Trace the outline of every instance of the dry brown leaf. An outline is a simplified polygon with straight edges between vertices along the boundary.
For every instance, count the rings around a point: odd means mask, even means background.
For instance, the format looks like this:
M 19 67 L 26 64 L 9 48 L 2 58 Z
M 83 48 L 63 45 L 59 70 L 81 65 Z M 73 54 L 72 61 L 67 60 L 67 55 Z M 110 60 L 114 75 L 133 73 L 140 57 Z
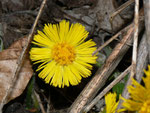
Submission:
M 15 42 L 7 49 L 1 52 L 0 53 L 0 103 L 3 97 L 4 97 L 6 93 L 7 87 L 11 85 L 12 77 L 13 74 L 17 66 L 17 60 L 21 53 L 22 49 L 24 46 L 27 39 L 26 37 L 25 37 Z M 22 93 L 26 87 L 33 73 L 31 64 L 27 54 L 26 60 L 25 58 L 24 64 L 23 64 L 18 77 L 16 81 L 14 86 L 11 89 L 11 94 L 8 99 L 7 102 L 8 102 L 13 99 L 17 97 L 22 94 Z

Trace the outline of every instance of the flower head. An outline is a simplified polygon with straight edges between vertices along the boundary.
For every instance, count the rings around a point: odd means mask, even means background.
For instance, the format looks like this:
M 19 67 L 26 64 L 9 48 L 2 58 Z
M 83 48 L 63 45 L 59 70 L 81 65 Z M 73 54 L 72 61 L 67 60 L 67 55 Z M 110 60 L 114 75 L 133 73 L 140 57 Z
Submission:
M 116 93 L 108 93 L 105 97 L 106 109 L 106 113 L 115 113 L 119 102 L 120 101 L 116 102 Z
M 92 64 L 95 64 L 97 56 L 92 56 L 92 54 L 96 49 L 95 45 L 97 44 L 91 40 L 85 41 L 88 35 L 88 33 L 85 29 L 85 27 L 78 23 L 69 25 L 69 23 L 64 20 L 57 24 L 49 24 L 44 26 L 43 32 L 41 31 L 37 31 L 39 32 L 35 35 L 32 43 L 38 46 L 36 47 L 32 47 L 30 52 L 30 56 L 31 60 L 35 63 L 41 63 L 36 71 L 42 70 L 41 71 L 38 76 L 43 79 L 45 80 L 45 82 L 56 87 L 62 87 L 72 85 L 76 85 L 80 83 L 82 78 L 83 77 L 87 77 L 91 75 Z
M 130 94 L 131 99 L 130 97 L 130 99 L 126 99 L 122 97 L 122 98 L 124 101 L 122 105 L 123 105 L 124 109 L 125 110 L 134 111 L 138 111 L 140 113 L 150 113 L 150 64 L 148 67 L 148 71 L 144 70 L 144 71 L 146 75 L 147 76 L 142 78 L 144 83 L 144 86 L 143 86 L 136 81 L 137 80 L 132 79 L 132 84 L 128 87 L 128 91 Z

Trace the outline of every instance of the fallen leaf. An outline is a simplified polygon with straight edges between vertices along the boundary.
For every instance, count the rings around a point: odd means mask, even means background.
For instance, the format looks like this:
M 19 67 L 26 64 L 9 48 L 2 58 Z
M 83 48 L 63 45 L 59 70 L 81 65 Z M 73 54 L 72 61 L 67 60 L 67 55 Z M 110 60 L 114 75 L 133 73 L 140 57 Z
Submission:
M 12 79 L 13 74 L 16 69 L 17 65 L 17 60 L 19 57 L 21 53 L 23 48 L 25 45 L 27 38 L 25 37 L 15 42 L 7 49 L 1 52 L 0 53 L 0 102 L 1 102 L 3 98 L 6 94 L 6 91 L 9 85 L 10 87 Z M 17 80 L 15 82 L 13 87 L 11 87 L 11 93 L 6 101 L 8 102 L 13 99 L 17 97 L 22 94 L 22 93 L 26 87 L 33 73 L 31 63 L 30 65 L 29 55 L 26 55 L 26 57 L 19 74 Z
M 106 31 L 113 32 L 115 32 L 119 30 L 121 26 L 125 24 L 125 22 L 120 16 L 120 15 L 115 16 L 115 17 L 112 22 L 111 24 L 110 19 L 110 17 L 112 13 L 116 11 L 116 9 L 112 0 L 99 0 L 97 4 L 97 7 L 92 11 L 96 11 L 97 9 L 97 16 L 98 24 L 100 28 Z

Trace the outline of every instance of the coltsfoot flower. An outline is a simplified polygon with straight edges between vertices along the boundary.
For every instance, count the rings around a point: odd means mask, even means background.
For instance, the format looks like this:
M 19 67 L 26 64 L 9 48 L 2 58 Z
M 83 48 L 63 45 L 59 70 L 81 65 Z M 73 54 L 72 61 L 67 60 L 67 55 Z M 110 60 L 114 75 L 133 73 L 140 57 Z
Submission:
M 116 102 L 116 93 L 108 93 L 105 97 L 106 111 L 106 113 L 115 113 L 119 102 L 120 101 Z
M 38 67 L 36 71 L 37 71 L 41 70 L 38 76 L 43 79 L 47 83 L 56 87 L 62 87 L 72 85 L 76 85 L 80 83 L 83 76 L 85 78 L 91 75 L 92 64 L 95 64 L 97 56 L 96 55 L 92 56 L 92 54 L 96 49 L 95 45 L 97 44 L 91 40 L 85 41 L 88 35 L 88 32 L 86 31 L 84 26 L 78 23 L 73 24 L 69 25 L 69 22 L 68 22 L 64 20 L 57 24 L 49 24 L 44 26 L 43 32 L 41 31 L 37 31 L 39 32 L 35 35 L 32 43 L 38 46 L 36 47 L 32 47 L 30 53 L 30 59 L 35 63 L 41 63 Z
M 144 71 L 146 75 L 147 76 L 142 78 L 144 83 L 144 86 L 143 86 L 136 81 L 137 80 L 132 79 L 132 86 L 131 84 L 128 88 L 128 92 L 130 93 L 130 97 L 132 97 L 130 99 L 126 99 L 122 97 L 123 101 L 124 100 L 123 104 L 122 104 L 124 108 L 120 111 L 126 110 L 133 111 L 138 111 L 138 113 L 150 113 L 150 66 L 149 64 L 147 72 L 145 69 Z

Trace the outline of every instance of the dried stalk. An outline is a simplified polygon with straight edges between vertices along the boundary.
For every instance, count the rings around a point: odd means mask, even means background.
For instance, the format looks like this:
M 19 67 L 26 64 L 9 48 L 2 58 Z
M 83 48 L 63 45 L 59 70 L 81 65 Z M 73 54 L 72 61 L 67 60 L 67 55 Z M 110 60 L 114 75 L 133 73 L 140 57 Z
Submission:
M 136 73 L 135 77 L 138 82 L 142 81 L 141 80 L 142 75 L 143 77 L 143 69 L 145 69 L 145 66 L 146 68 L 148 61 L 147 63 L 148 59 L 148 53 L 146 45 L 147 41 L 146 43 L 146 37 L 145 32 L 142 38 L 139 46 L 138 53 L 137 62 Z M 118 109 L 121 108 L 122 100 L 120 100 L 118 107 Z M 128 90 L 124 90 L 123 95 L 124 93 L 125 92 Z M 128 86 L 127 84 L 126 87 Z
M 115 85 L 126 76 L 129 72 L 131 68 L 131 66 L 130 66 L 122 73 L 112 82 L 101 92 L 98 96 L 93 99 L 91 103 L 90 103 L 85 107 L 84 112 L 88 112 L 101 98 Z
M 148 54 L 149 52 L 148 59 L 150 64 L 150 0 L 143 0 L 144 4 L 144 10 L 145 20 L 146 34 L 147 44 Z
M 142 24 L 144 24 L 143 20 L 144 20 L 143 16 L 143 12 L 144 12 L 142 8 L 140 11 L 139 25 L 139 34 L 141 32 L 144 27 L 144 25 Z M 126 84 L 126 85 L 122 94 L 123 97 L 127 98 L 129 96 L 127 92 L 127 87 L 130 83 L 131 85 L 131 77 L 129 77 L 129 79 Z M 117 109 L 120 109 L 121 107 L 121 105 L 123 101 L 121 99 L 120 101 Z M 139 53 L 138 52 L 138 54 L 139 54 Z
M 139 19 L 139 0 L 135 0 L 135 11 L 134 26 L 134 35 L 133 48 L 132 61 L 132 65 L 130 79 L 133 78 L 134 74 L 135 76 L 136 70 L 137 56 L 137 52 L 138 38 L 138 33 Z
M 100 51 L 110 43 L 114 40 L 125 31 L 128 29 L 129 29 L 130 26 L 127 26 L 127 27 L 123 29 L 117 33 L 104 43 L 102 46 L 98 47 L 99 48 L 95 51 L 94 51 L 92 55 L 93 55 Z
M 132 4 L 135 0 L 130 0 L 128 1 L 122 5 L 118 8 L 117 7 L 116 11 L 112 13 L 110 17 L 110 21 L 113 21 L 114 17 L 117 15 L 127 7 Z
M 148 62 L 148 56 L 147 45 L 146 47 L 147 44 L 146 39 L 146 35 L 145 32 L 140 42 L 138 51 L 137 62 L 136 73 L 135 78 L 140 84 L 141 79 L 143 75 L 143 68 L 144 70 L 147 66 Z
M 3 47 L 3 42 L 2 38 L 4 35 L 3 30 L 3 26 L 1 22 L 0 25 L 0 43 L 1 41 L 0 46 L 0 53 L 2 51 Z
M 41 3 L 40 9 L 33 25 L 29 35 L 28 34 L 28 39 L 24 48 L 23 49 L 23 50 L 17 62 L 19 63 L 17 63 L 18 65 L 17 64 L 16 69 L 13 74 L 12 76 L 12 80 L 6 91 L 6 93 L 1 102 L 0 107 L 1 113 L 2 113 L 2 109 L 7 100 L 8 96 L 10 95 L 12 90 L 11 91 L 11 87 L 13 87 L 18 76 L 21 68 L 23 64 L 25 57 L 30 45 L 30 43 L 32 39 L 33 34 L 36 26 L 41 14 L 44 7 L 46 3 L 46 0 L 43 0 L 42 5 Z
M 138 36 L 138 28 L 139 22 L 138 24 L 139 20 L 139 0 L 136 0 L 135 3 L 135 11 L 134 26 L 134 37 L 133 46 L 132 61 L 131 73 L 129 79 L 127 83 L 127 86 L 131 84 L 131 78 L 133 78 L 136 72 L 136 68 L 137 58 L 137 50 Z M 124 95 L 122 95 L 126 98 L 129 98 L 129 95 L 126 88 L 125 87 L 126 91 Z
M 86 104 L 93 99 L 96 94 L 100 88 L 102 88 L 105 83 L 105 82 L 107 79 L 117 66 L 126 52 L 129 48 L 130 47 L 126 45 L 126 43 L 130 43 L 132 39 L 131 40 L 131 35 L 133 32 L 133 24 L 131 24 L 128 30 L 125 34 L 123 38 L 119 44 L 117 44 L 117 45 L 114 49 L 112 53 L 108 58 L 102 68 L 98 70 L 96 74 L 93 78 L 87 85 L 77 98 L 70 108 L 69 113 L 80 113 L 83 108 L 85 105 Z
M 35 90 L 34 92 L 35 96 L 39 104 L 40 108 L 42 112 L 42 113 L 46 113 L 46 112 L 42 103 L 40 97 L 36 92 Z

